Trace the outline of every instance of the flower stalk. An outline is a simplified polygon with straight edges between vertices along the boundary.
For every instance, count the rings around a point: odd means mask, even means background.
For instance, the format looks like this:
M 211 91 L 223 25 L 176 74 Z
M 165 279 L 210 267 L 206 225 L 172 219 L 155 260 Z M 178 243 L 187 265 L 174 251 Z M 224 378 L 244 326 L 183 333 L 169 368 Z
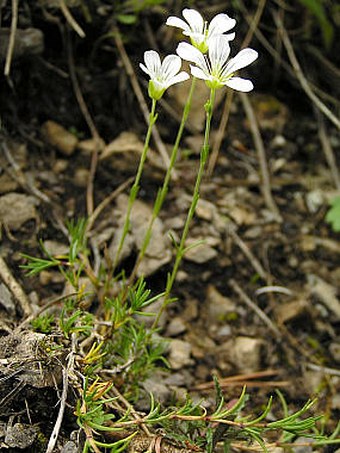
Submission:
M 141 157 L 139 163 L 135 179 L 130 191 L 126 215 L 122 233 L 118 246 L 111 272 L 113 276 L 119 261 L 120 257 L 126 237 L 129 231 L 130 223 L 130 218 L 133 205 L 136 198 L 138 194 L 140 186 L 140 182 L 145 161 L 147 156 L 152 129 L 157 120 L 156 107 L 157 101 L 154 99 L 152 99 L 152 104 L 148 128 Z
M 200 156 L 200 162 L 193 193 L 191 204 L 188 211 L 180 242 L 177 247 L 175 262 L 171 274 L 168 275 L 162 306 L 158 312 L 154 322 L 153 327 L 157 327 L 160 317 L 171 300 L 170 296 L 171 294 L 172 288 L 176 278 L 180 264 L 187 249 L 185 243 L 188 235 L 191 222 L 194 216 L 200 193 L 200 189 L 205 167 L 209 154 L 209 143 L 211 123 L 215 98 L 216 89 L 213 86 L 210 91 L 210 98 L 205 105 L 206 115 L 206 120 L 204 141 Z
M 170 162 L 162 186 L 159 190 L 153 207 L 153 210 L 143 242 L 133 270 L 129 280 L 131 285 L 136 275 L 139 266 L 145 254 L 151 239 L 153 226 L 155 221 L 159 214 L 167 194 L 173 168 L 174 168 L 177 158 L 179 146 L 183 133 L 184 129 L 191 107 L 193 94 L 194 92 L 196 79 L 193 76 L 190 89 L 185 106 L 184 107 L 181 121 L 170 158 Z

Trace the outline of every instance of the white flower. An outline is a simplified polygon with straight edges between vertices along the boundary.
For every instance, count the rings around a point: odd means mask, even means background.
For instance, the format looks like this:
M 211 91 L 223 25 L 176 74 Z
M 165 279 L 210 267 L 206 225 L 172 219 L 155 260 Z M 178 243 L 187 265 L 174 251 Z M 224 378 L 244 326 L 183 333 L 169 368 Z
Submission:
M 184 9 L 182 13 L 187 22 L 175 16 L 171 16 L 166 20 L 166 25 L 177 27 L 183 29 L 183 34 L 190 37 L 192 45 L 198 48 L 203 53 L 207 52 L 211 38 L 220 34 L 222 34 L 232 29 L 236 24 L 236 20 L 231 18 L 226 14 L 221 13 L 215 16 L 211 21 L 209 25 L 203 18 L 199 12 L 193 9 Z M 232 34 L 225 35 L 229 40 L 233 40 L 235 37 L 235 33 L 230 33 Z
M 235 57 L 228 60 L 230 53 L 229 39 L 224 35 L 220 35 L 212 38 L 209 47 L 209 58 L 195 47 L 187 43 L 180 43 L 177 48 L 178 55 L 183 59 L 195 64 L 195 66 L 190 65 L 192 76 L 205 80 L 207 85 L 211 88 L 220 88 L 225 85 L 239 91 L 248 92 L 253 89 L 253 83 L 249 80 L 234 76 L 235 72 L 240 69 L 247 66 L 257 59 L 258 53 L 254 50 L 250 48 L 246 48 L 240 51 Z
M 159 100 L 162 96 L 167 88 L 172 85 L 189 79 L 189 75 L 184 71 L 179 72 L 181 68 L 182 62 L 181 58 L 177 55 L 169 55 L 165 57 L 162 63 L 159 54 L 153 50 L 149 50 L 144 53 L 144 59 L 145 65 L 141 63 L 140 64 L 141 69 L 150 76 L 149 87 L 149 96 L 155 100 Z

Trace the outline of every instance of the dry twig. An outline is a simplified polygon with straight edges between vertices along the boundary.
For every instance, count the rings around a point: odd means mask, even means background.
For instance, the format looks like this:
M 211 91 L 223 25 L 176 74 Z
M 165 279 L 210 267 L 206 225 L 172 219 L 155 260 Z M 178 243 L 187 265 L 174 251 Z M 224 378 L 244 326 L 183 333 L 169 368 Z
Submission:
M 93 149 L 87 186 L 87 209 L 88 215 L 92 215 L 94 208 L 94 201 L 93 197 L 94 183 L 94 179 L 98 162 L 98 155 L 102 148 L 103 142 L 99 134 L 85 102 L 83 95 L 81 91 L 76 73 L 73 55 L 72 43 L 69 32 L 67 29 L 67 41 L 68 63 L 73 89 L 81 111 L 86 122 L 90 130 L 93 140 L 94 138 L 95 146 Z
M 71 13 L 64 0 L 60 0 L 60 8 L 66 20 L 72 28 L 81 38 L 85 38 L 85 33 L 80 26 L 73 17 Z
M 45 203 L 50 204 L 51 202 L 50 198 L 36 187 L 31 180 L 32 178 L 27 177 L 18 164 L 13 155 L 5 139 L 1 140 L 1 147 L 6 158 L 13 170 L 10 175 L 22 188 L 26 190 L 34 196 Z
M 332 376 L 336 376 L 340 377 L 340 369 L 338 369 L 327 367 L 322 366 L 311 363 L 307 363 L 307 368 L 312 370 L 315 371 L 324 373 Z
M 239 93 L 246 115 L 248 119 L 250 129 L 252 134 L 255 147 L 257 152 L 262 182 L 261 187 L 261 191 L 263 195 L 265 203 L 267 207 L 273 214 L 278 222 L 282 220 L 277 206 L 272 196 L 271 192 L 271 188 L 269 172 L 264 146 L 260 132 L 255 114 L 251 104 L 246 93 Z
M 285 47 L 291 64 L 294 70 L 295 75 L 299 82 L 302 88 L 306 94 L 311 100 L 318 110 L 319 110 L 340 130 L 340 121 L 329 109 L 315 94 L 312 90 L 309 83 L 304 74 L 298 61 L 292 45 L 287 32 L 278 14 L 274 14 L 274 19 L 277 26 L 279 30 Z
M 54 426 L 46 448 L 46 453 L 52 453 L 56 444 L 63 419 L 66 405 L 68 388 L 68 376 L 67 369 L 63 367 L 63 388 L 60 399 L 60 405 L 58 414 L 57 419 Z
M 293 292 L 287 288 L 286 287 L 278 286 L 270 285 L 272 286 L 266 286 L 262 287 L 255 291 L 255 295 L 258 296 L 263 294 L 274 293 L 280 293 L 288 296 L 292 296 Z
M 250 308 L 254 311 L 254 312 L 268 327 L 275 335 L 277 338 L 281 338 L 282 334 L 278 328 L 262 310 L 254 303 L 238 284 L 234 279 L 230 279 L 229 284 L 232 288 L 239 296 L 242 301 Z
M 68 391 L 68 385 L 69 375 L 72 371 L 74 367 L 74 360 L 76 352 L 76 334 L 72 332 L 71 341 L 72 345 L 71 350 L 68 356 L 67 365 L 62 371 L 63 381 L 63 385 L 62 392 L 60 400 L 60 405 L 56 422 L 53 429 L 47 446 L 46 453 L 52 453 L 54 450 L 61 427 L 63 419 L 66 406 Z
M 98 205 L 90 216 L 87 223 L 86 228 L 86 235 L 88 236 L 96 220 L 103 210 L 121 193 L 130 185 L 134 178 L 132 177 L 130 178 L 129 178 L 117 188 L 109 195 Z
M 24 315 L 25 316 L 29 316 L 32 312 L 30 302 L 24 291 L 21 286 L 17 281 L 12 274 L 5 261 L 1 256 L 0 258 L 0 278 L 5 284 L 12 293 L 19 304 Z
M 287 381 L 269 381 L 259 380 L 259 379 L 278 376 L 282 372 L 278 370 L 265 370 L 256 372 L 237 375 L 229 376 L 225 378 L 219 378 L 218 383 L 221 388 L 238 386 L 257 387 L 287 387 L 290 383 Z M 201 390 L 201 391 L 214 389 L 216 384 L 212 381 L 194 386 L 193 390 Z
M 252 252 L 243 240 L 239 236 L 236 231 L 236 225 L 231 221 L 227 223 L 226 229 L 227 233 L 231 236 L 233 240 L 240 249 L 248 259 L 250 263 L 254 269 L 263 280 L 268 281 L 269 279 L 268 273 L 265 270 L 259 261 Z
M 141 418 L 135 410 L 134 408 L 118 390 L 115 386 L 112 386 L 112 389 L 111 389 L 114 394 L 118 399 L 125 407 L 125 408 L 133 417 L 137 422 L 140 422 Z M 150 441 L 150 437 L 152 436 L 149 430 L 145 424 L 141 423 L 141 427 Z
M 4 72 L 5 77 L 9 77 L 12 58 L 14 49 L 16 33 L 17 28 L 18 16 L 18 0 L 12 0 L 12 11 L 11 28 L 8 47 L 7 50 L 5 65 Z
M 241 47 L 243 48 L 248 46 L 251 41 L 256 30 L 257 29 L 263 13 L 266 3 L 267 0 L 259 0 L 257 7 L 257 9 L 249 24 L 249 28 L 246 36 L 244 39 Z

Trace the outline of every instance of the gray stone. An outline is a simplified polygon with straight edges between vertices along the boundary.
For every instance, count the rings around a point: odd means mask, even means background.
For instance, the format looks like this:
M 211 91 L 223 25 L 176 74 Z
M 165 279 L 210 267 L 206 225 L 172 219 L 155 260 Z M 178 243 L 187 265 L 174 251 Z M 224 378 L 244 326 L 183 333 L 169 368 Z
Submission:
M 11 293 L 5 284 L 1 283 L 0 284 L 0 306 L 1 306 L 6 310 L 9 315 L 14 316 L 16 311 L 15 304 L 13 300 L 13 297 Z
M 50 255 L 54 256 L 61 255 L 67 255 L 69 251 L 69 246 L 66 244 L 62 243 L 52 240 L 47 240 L 43 242 L 44 246 L 44 247 Z
M 300 437 L 295 440 L 294 444 L 298 445 L 294 447 L 293 446 L 292 451 L 295 453 L 312 453 L 313 451 L 312 445 L 303 445 L 299 446 L 299 444 L 304 444 L 308 443 L 309 444 L 313 444 L 313 440 L 307 437 Z
M 251 372 L 259 370 L 261 367 L 261 354 L 263 350 L 264 344 L 262 340 L 254 338 L 240 336 L 235 339 L 234 346 L 233 355 L 234 361 L 240 371 L 245 372 Z
M 321 301 L 334 316 L 334 319 L 339 320 L 340 318 L 340 302 L 337 296 L 337 288 L 327 282 L 317 275 L 313 274 L 309 274 L 307 278 L 307 289 Z
M 212 247 L 204 243 L 199 243 L 191 248 L 185 253 L 184 258 L 189 261 L 199 264 L 202 264 L 207 262 L 213 259 L 217 256 L 218 252 Z
M 5 438 L 5 443 L 8 447 L 22 450 L 27 448 L 31 446 L 34 442 L 39 432 L 39 427 L 36 425 L 30 425 L 19 423 L 15 423 L 12 427 L 8 427 Z
M 64 446 L 61 451 L 61 453 L 79 453 L 79 446 L 73 441 L 68 441 Z
M 156 373 L 151 377 L 145 380 L 143 384 L 143 388 L 150 394 L 150 393 L 154 396 L 155 400 L 159 402 L 164 404 L 168 400 L 171 395 L 171 391 L 168 386 L 164 382 L 164 377 Z
M 218 367 L 224 371 L 228 371 L 231 366 L 236 367 L 239 372 L 246 373 L 258 371 L 262 366 L 262 360 L 261 360 L 264 347 L 264 341 L 259 339 L 244 336 L 240 336 L 233 339 L 228 340 L 216 349 L 217 361 Z
M 217 210 L 216 206 L 212 203 L 208 201 L 203 199 L 199 199 L 196 209 L 196 216 L 200 218 L 208 221 L 212 221 L 213 217 L 217 214 Z
M 222 295 L 216 288 L 216 287 L 210 284 L 207 288 L 206 295 L 206 303 L 207 315 L 209 322 L 214 323 L 222 320 L 228 314 L 236 311 L 236 306 L 234 302 L 230 299 Z
M 4 195 L 0 197 L 0 222 L 2 223 L 11 230 L 18 230 L 28 221 L 33 219 L 38 221 L 38 215 L 36 209 L 37 201 L 34 197 L 19 193 L 12 192 Z
M 53 121 L 49 120 L 42 125 L 41 130 L 42 134 L 48 143 L 54 147 L 65 156 L 69 156 L 73 154 L 75 150 L 78 143 L 78 138 L 73 134 L 66 129 L 61 125 Z
M 193 362 L 191 358 L 191 351 L 192 349 L 191 344 L 185 341 L 177 339 L 173 339 L 169 344 L 169 355 L 168 359 L 170 364 L 173 369 L 177 370 L 183 368 L 184 366 L 191 365 Z
M 174 317 L 169 323 L 167 327 L 166 335 L 170 337 L 176 336 L 186 331 L 187 328 L 183 320 L 179 317 Z
M 12 58 L 15 59 L 25 56 L 37 55 L 42 53 L 44 49 L 44 36 L 41 30 L 34 28 L 29 28 L 21 29 L 17 28 L 15 32 L 14 48 L 13 49 Z M 3 26 L 0 30 L 0 61 L 5 60 L 7 55 L 7 51 L 12 34 L 12 29 Z

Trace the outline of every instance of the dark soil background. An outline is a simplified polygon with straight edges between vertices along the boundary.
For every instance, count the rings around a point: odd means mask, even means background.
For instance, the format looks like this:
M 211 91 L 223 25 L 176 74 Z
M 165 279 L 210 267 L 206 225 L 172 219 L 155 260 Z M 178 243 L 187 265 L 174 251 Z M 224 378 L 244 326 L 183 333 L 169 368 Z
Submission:
M 188 391 L 197 399 L 204 397 L 208 407 L 214 397 L 213 374 L 218 376 L 227 400 L 237 398 L 243 385 L 247 384 L 251 410 L 257 413 L 277 387 L 283 392 L 292 410 L 300 408 L 308 398 L 319 396 L 313 412 L 326 414 L 326 432 L 332 433 L 340 417 L 340 295 L 339 236 L 325 220 L 330 201 L 339 194 L 340 139 L 337 126 L 339 107 L 339 7 L 333 1 L 316 2 L 325 14 L 314 14 L 307 2 L 259 2 L 151 1 L 147 2 L 119 1 L 64 2 L 67 13 L 56 0 L 22 1 L 17 6 L 17 33 L 10 63 L 8 53 L 15 2 L 0 1 L 0 57 L 1 61 L 0 90 L 0 223 L 1 229 L 0 344 L 4 354 L 0 355 L 0 451 L 39 451 L 33 442 L 38 431 L 24 431 L 24 442 L 8 432 L 17 423 L 38 424 L 46 442 L 53 428 L 58 410 L 58 395 L 49 379 L 62 373 L 56 368 L 44 370 L 46 385 L 9 378 L 1 367 L 25 355 L 34 341 L 20 326 L 25 319 L 27 304 L 35 311 L 65 292 L 64 282 L 55 271 L 44 271 L 40 276 L 28 278 L 20 266 L 26 262 L 20 253 L 41 256 L 41 243 L 55 254 L 61 253 L 67 242 L 65 225 L 69 220 L 87 216 L 118 188 L 122 189 L 95 218 L 90 237 L 91 259 L 98 264 L 110 248 L 124 208 L 128 186 L 121 187 L 135 172 L 146 129 L 141 103 L 132 86 L 137 84 L 146 98 L 148 84 L 138 65 L 146 49 L 156 49 L 163 55 L 174 52 L 182 34 L 163 25 L 169 14 L 179 16 L 183 7 L 195 7 L 208 19 L 222 11 L 237 19 L 237 37 L 232 46 L 236 54 L 253 23 L 255 28 L 249 46 L 259 51 L 259 60 L 244 71 L 253 81 L 256 89 L 247 96 L 255 119 L 248 114 L 242 97 L 234 92 L 227 127 L 220 129 L 226 117 L 226 92 L 221 90 L 213 120 L 211 173 L 204 181 L 189 240 L 204 240 L 204 244 L 190 251 L 183 262 L 174 291 L 179 301 L 170 306 L 162 322 L 161 334 L 169 340 L 168 359 L 173 371 L 152 375 L 143 386 L 166 404 L 175 395 L 181 397 Z M 199 84 L 194 107 L 190 115 L 170 191 L 160 217 L 159 249 L 150 249 L 145 266 L 148 286 L 156 293 L 162 291 L 172 260 L 166 234 L 180 236 L 197 169 L 204 124 L 203 106 L 208 92 Z M 164 174 L 165 163 L 160 148 L 171 151 L 188 85 L 171 88 L 159 105 L 158 128 L 162 142 L 153 141 L 143 177 L 138 217 L 148 214 Z M 304 75 L 320 101 L 334 117 L 336 122 L 320 113 L 320 105 L 308 98 L 294 70 L 277 21 L 282 23 Z M 264 195 L 259 156 L 252 121 L 256 122 L 270 177 L 271 204 Z M 54 451 L 79 451 L 63 449 L 76 427 L 72 414 L 71 395 L 60 440 Z M 138 247 L 135 242 L 121 267 L 132 268 Z M 292 447 L 292 452 L 336 452 L 335 446 L 322 449 Z M 271 416 L 281 413 L 279 403 L 274 404 Z M 258 23 L 254 18 L 262 3 L 263 11 Z M 99 155 L 95 139 L 101 138 Z M 26 343 L 28 350 L 22 351 L 19 344 Z

